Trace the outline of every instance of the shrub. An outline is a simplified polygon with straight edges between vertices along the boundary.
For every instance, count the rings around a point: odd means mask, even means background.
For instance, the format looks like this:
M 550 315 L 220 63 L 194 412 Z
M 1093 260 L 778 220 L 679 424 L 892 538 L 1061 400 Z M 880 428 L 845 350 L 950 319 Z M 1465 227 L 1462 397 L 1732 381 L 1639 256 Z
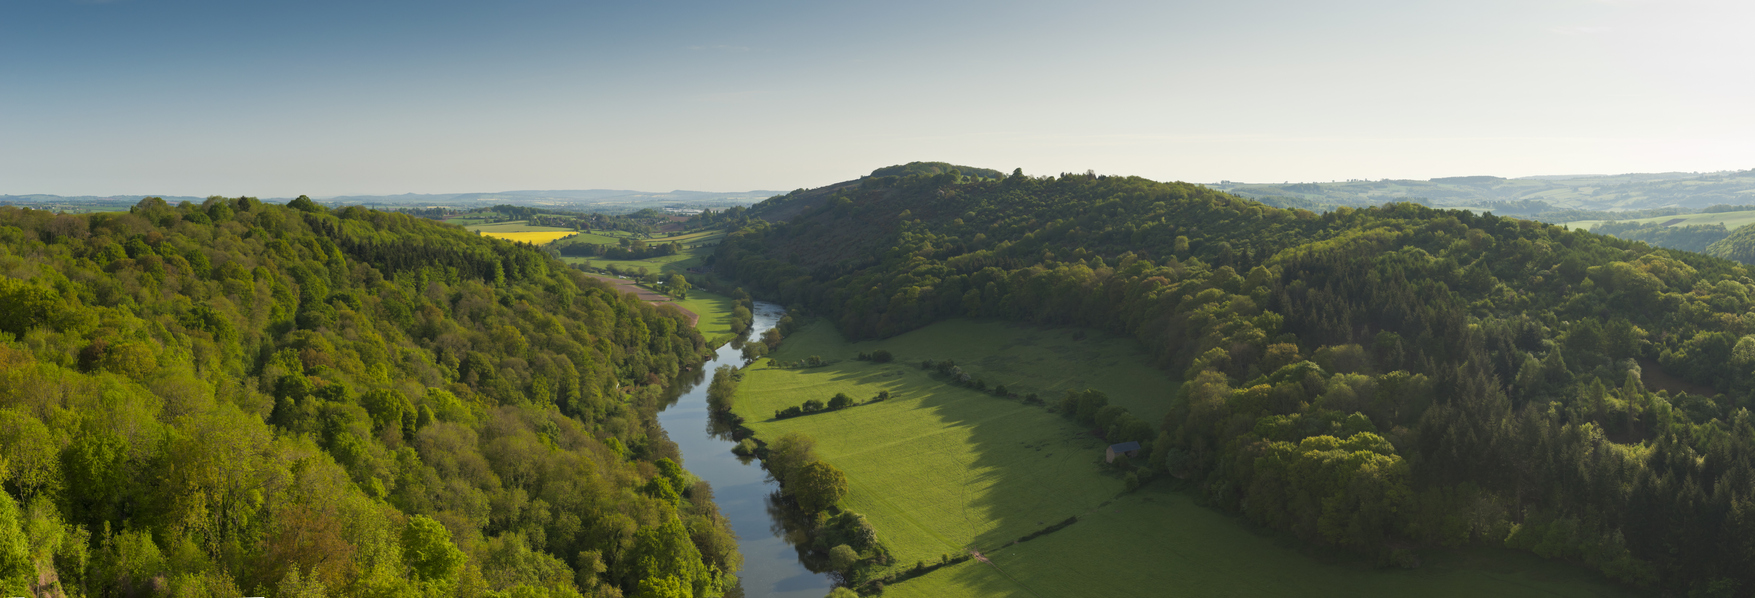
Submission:
M 804 413 L 813 413 L 821 411 L 825 408 L 824 402 L 816 399 L 811 399 L 804 402 L 802 406 Z
M 844 393 L 838 393 L 828 401 L 828 409 L 842 409 L 853 405 L 854 401 L 851 397 Z
M 880 349 L 873 352 L 869 356 L 870 360 L 877 363 L 888 363 L 893 360 L 893 356 L 889 351 Z
M 890 394 L 888 390 L 883 390 L 878 393 L 873 400 L 876 401 L 881 401 L 886 400 L 890 398 Z

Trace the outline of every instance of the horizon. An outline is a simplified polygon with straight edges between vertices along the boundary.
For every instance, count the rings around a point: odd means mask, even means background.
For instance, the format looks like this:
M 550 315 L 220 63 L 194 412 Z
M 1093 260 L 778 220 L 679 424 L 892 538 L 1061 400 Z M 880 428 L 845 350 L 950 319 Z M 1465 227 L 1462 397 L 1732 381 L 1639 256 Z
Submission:
M 1736 170 L 1755 165 L 1754 65 L 1735 57 L 1755 54 L 1755 40 L 1739 33 L 1755 6 L 1727 1 L 1559 0 L 1420 5 L 1359 0 L 1323 6 L 1277 0 L 1225 4 L 1105 2 L 1072 8 L 1051 3 L 718 4 L 691 2 L 640 5 L 440 2 L 238 4 L 207 0 L 118 0 L 10 5 L 0 21 L 0 116 L 10 143 L 0 150 L 0 186 L 18 192 L 103 196 L 152 189 L 190 197 L 225 188 L 263 196 L 429 194 L 455 189 L 791 189 L 831 184 L 880 165 L 930 159 L 1043 173 L 1087 171 L 1178 181 L 1420 180 L 1474 172 L 1515 179 L 1555 172 L 1686 172 Z

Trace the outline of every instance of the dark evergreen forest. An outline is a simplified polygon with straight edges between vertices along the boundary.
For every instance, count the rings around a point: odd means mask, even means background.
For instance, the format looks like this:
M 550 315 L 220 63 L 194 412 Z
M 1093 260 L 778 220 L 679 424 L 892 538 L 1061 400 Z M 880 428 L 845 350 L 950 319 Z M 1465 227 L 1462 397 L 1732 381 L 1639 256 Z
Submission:
M 1755 423 L 1749 415 L 1755 383 L 1755 302 L 1749 269 L 1731 261 L 1520 219 L 1402 204 L 1321 213 L 1276 208 L 1195 185 L 1096 175 L 966 177 L 954 172 L 874 177 L 817 191 L 800 191 L 754 206 L 751 222 L 719 245 L 712 267 L 758 294 L 830 318 L 852 339 L 886 337 L 951 317 L 987 317 L 1097 328 L 1134 337 L 1166 368 L 1186 379 L 1164 421 L 1145 423 L 1079 395 L 1060 402 L 1067 414 L 1105 428 L 1111 441 L 1142 440 L 1152 456 L 1139 474 L 1190 479 L 1208 503 L 1315 542 L 1376 554 L 1384 565 L 1415 566 L 1418 546 L 1501 545 L 1584 564 L 1626 584 L 1725 596 L 1755 592 Z
M 741 557 L 707 487 L 677 466 L 678 454 L 654 418 L 665 384 L 702 362 L 705 341 L 673 307 L 656 309 L 562 266 L 534 247 L 485 238 L 413 216 L 352 208 L 330 211 L 304 198 L 279 207 L 240 197 L 171 205 L 150 197 L 126 213 L 68 215 L 0 207 L 0 594 L 12 596 L 719 596 L 731 585 Z

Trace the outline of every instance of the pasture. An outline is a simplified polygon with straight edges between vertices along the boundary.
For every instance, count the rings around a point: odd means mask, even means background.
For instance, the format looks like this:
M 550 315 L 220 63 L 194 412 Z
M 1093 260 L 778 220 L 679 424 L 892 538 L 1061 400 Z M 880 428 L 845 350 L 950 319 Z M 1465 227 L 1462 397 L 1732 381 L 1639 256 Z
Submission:
M 1181 383 L 1153 366 L 1134 340 L 1087 329 L 1042 327 L 1012 322 L 958 319 L 944 321 L 888 339 L 848 343 L 828 322 L 820 322 L 798 331 L 781 348 L 832 359 L 853 359 L 858 353 L 886 349 L 899 361 L 916 368 L 921 361 L 952 359 L 967 372 L 991 386 L 1001 384 L 1020 396 L 1035 392 L 1045 400 L 1056 400 L 1068 390 L 1098 389 L 1108 395 L 1111 403 L 1125 407 L 1136 416 L 1154 424 L 1162 419 Z
M 671 301 L 679 306 L 698 315 L 696 327 L 708 341 L 716 347 L 736 336 L 732 331 L 730 325 L 731 315 L 736 303 L 730 298 L 698 289 L 691 289 L 687 294 L 689 298 L 679 301 Z
M 1679 226 L 1723 224 L 1727 230 L 1734 230 L 1742 226 L 1755 223 L 1755 211 L 1738 211 L 1734 212 L 1704 213 L 1667 216 L 1625 220 L 1617 222 L 1662 223 L 1676 221 L 1666 226 Z M 1593 228 L 1606 221 L 1601 220 L 1572 221 L 1565 224 L 1574 228 Z
M 1423 550 L 1421 567 L 1411 570 L 1375 568 L 1370 560 L 1341 551 L 1318 549 L 1284 536 L 1259 533 L 1240 520 L 1195 504 L 1189 496 L 1159 481 L 1085 515 L 1069 527 L 1023 543 L 981 549 L 992 564 L 971 560 L 886 587 L 885 598 L 942 598 L 1012 596 L 1058 597 L 1267 596 L 1597 597 L 1637 595 L 1584 568 L 1506 549 Z
M 770 439 L 795 430 L 816 438 L 818 456 L 846 472 L 850 489 L 842 505 L 867 516 L 900 564 L 937 560 L 942 554 L 959 554 L 970 546 L 998 545 L 1097 506 L 1122 490 L 1121 481 L 1098 470 L 1102 443 L 1071 422 L 1037 407 L 946 384 L 913 365 L 842 361 L 829 366 L 804 369 L 777 369 L 759 364 L 748 369 L 738 391 L 736 411 L 759 438 Z M 770 419 L 775 410 L 843 392 L 864 401 L 882 390 L 891 392 L 890 400 L 777 421 Z M 804 358 L 781 350 L 781 358 Z
M 612 260 L 599 257 L 586 257 L 564 256 L 563 261 L 569 264 L 589 263 L 592 267 L 606 269 L 612 265 L 623 271 L 633 271 L 642 267 L 652 274 L 684 273 L 689 268 L 699 266 L 705 257 L 715 249 L 710 245 L 715 244 L 723 237 L 723 231 L 714 230 L 673 237 L 660 237 L 644 240 L 650 244 L 667 243 L 675 241 L 684 245 L 680 252 L 672 255 L 633 260 Z M 620 243 L 619 239 L 600 236 L 594 233 L 582 233 L 583 242 L 614 245 Z M 704 247 L 692 247 L 700 244 L 710 244 Z
M 762 440 L 796 430 L 817 438 L 819 455 L 847 473 L 851 490 L 843 504 L 868 516 L 902 566 L 977 547 L 997 546 L 1098 506 L 1123 490 L 1119 476 L 1100 467 L 1104 442 L 1079 425 L 1038 406 L 956 386 L 918 367 L 921 359 L 953 359 L 985 380 L 1058 398 L 1061 390 L 1093 387 L 1106 391 L 1114 402 L 1145 411 L 1144 417 L 1160 418 L 1176 383 L 1149 366 L 1130 341 L 1080 330 L 1042 328 L 992 321 L 950 321 L 887 340 L 849 343 L 827 322 L 817 321 L 794 333 L 771 358 L 787 362 L 819 356 L 833 363 L 817 368 L 775 368 L 764 359 L 747 368 L 735 409 Z M 881 391 L 889 391 L 890 400 L 783 420 L 772 420 L 774 411 L 844 392 L 862 402 Z M 878 349 L 893 352 L 896 362 L 881 364 L 854 360 L 857 354 Z
M 994 563 L 968 561 L 886 587 L 886 597 L 1020 596 L 1252 596 L 1256 595 L 1617 596 L 1629 594 L 1586 569 L 1507 550 L 1423 551 L 1424 566 L 1416 570 L 1378 569 L 1367 558 L 1256 530 L 1243 521 L 1195 503 L 1165 480 L 1127 494 L 1118 476 L 1101 466 L 1103 442 L 1079 425 L 1039 407 L 952 385 L 919 367 L 920 359 L 952 359 L 986 381 L 1058 396 L 1058 389 L 1095 387 L 1145 417 L 1159 418 L 1177 384 L 1149 365 L 1130 340 L 1074 329 L 1041 328 L 1002 321 L 946 321 L 887 340 L 849 343 L 827 322 L 817 321 L 795 332 L 771 358 L 786 362 L 821 356 L 829 365 L 812 368 L 777 368 L 764 359 L 746 368 L 735 410 L 761 440 L 798 430 L 816 439 L 818 456 L 846 472 L 850 488 L 841 505 L 866 515 L 895 558 L 894 571 L 976 549 Z M 862 402 L 883 390 L 891 399 L 775 421 L 773 411 L 843 392 Z M 1078 523 L 1026 542 L 1013 541 L 1075 515 Z M 881 365 L 854 359 L 858 352 L 892 351 L 897 361 Z

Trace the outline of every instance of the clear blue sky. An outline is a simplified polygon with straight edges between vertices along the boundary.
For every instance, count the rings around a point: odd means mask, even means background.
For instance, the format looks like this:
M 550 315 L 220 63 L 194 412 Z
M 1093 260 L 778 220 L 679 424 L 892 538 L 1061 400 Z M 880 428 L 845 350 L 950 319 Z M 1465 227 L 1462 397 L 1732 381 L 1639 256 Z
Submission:
M 228 0 L 0 1 L 0 193 L 311 195 L 600 188 L 713 190 L 786 189 L 842 181 L 887 164 L 932 159 L 1041 174 L 1086 170 L 1200 182 L 1717 170 L 1755 168 L 1755 2 L 1605 0 L 1101 2 L 461 2 Z

